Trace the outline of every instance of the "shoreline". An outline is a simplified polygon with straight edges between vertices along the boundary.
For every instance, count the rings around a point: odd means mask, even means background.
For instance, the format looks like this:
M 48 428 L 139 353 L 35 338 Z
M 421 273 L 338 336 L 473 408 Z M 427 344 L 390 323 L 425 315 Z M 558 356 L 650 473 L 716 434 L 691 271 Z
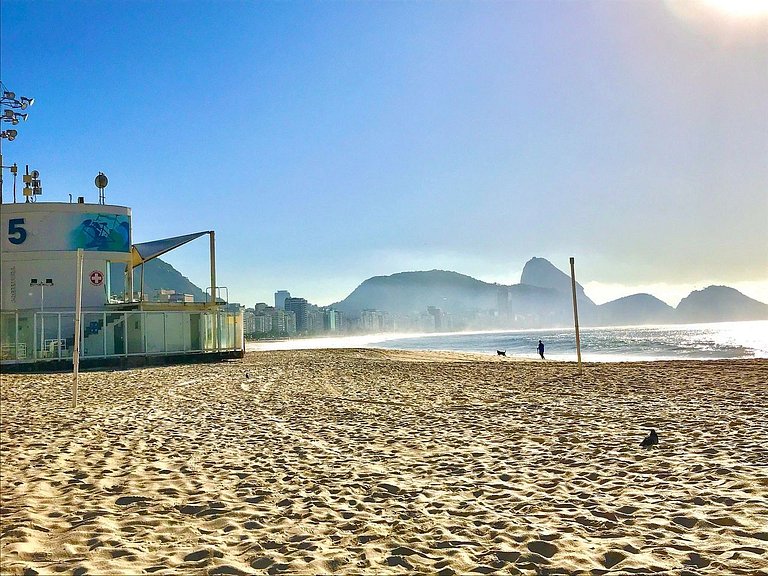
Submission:
M 81 407 L 69 409 L 70 374 L 5 375 L 0 383 L 2 532 L 0 536 L 0 572 L 5 574 L 73 572 L 122 574 L 413 573 L 459 574 L 622 573 L 641 571 L 706 574 L 768 575 L 768 468 L 768 394 L 768 360 L 668 361 L 585 364 L 584 376 L 577 375 L 575 363 L 523 361 L 485 355 L 358 348 L 247 353 L 245 359 L 217 363 L 81 373 Z M 661 444 L 647 451 L 638 445 L 651 427 L 658 432 Z
M 710 360 L 768 358 L 768 321 L 745 322 L 715 324 L 586 328 L 581 330 L 582 360 L 590 362 L 620 362 L 684 360 Z M 353 336 L 298 338 L 269 343 L 247 342 L 247 351 L 263 351 L 336 348 L 336 349 L 359 348 L 443 351 L 452 351 L 494 356 L 497 350 L 505 350 L 509 359 L 539 360 L 535 345 L 539 339 L 544 339 L 546 360 L 576 361 L 575 336 L 570 329 L 542 329 L 534 330 L 473 331 L 442 333 L 383 333 Z

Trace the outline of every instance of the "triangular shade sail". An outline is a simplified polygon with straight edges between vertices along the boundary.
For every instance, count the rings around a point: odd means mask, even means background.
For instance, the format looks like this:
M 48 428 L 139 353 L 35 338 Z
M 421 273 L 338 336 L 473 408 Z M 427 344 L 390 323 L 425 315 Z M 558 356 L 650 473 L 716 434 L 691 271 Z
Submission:
M 207 231 L 164 239 L 137 244 L 132 245 L 131 252 L 132 261 L 130 265 L 134 268 L 142 264 L 167 252 L 185 244 L 201 236 L 210 233 Z

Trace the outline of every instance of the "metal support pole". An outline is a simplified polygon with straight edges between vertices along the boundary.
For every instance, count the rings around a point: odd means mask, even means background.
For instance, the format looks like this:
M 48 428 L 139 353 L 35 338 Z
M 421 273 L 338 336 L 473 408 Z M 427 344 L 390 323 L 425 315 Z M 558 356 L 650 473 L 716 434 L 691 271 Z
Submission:
M 570 263 L 572 286 L 573 305 L 574 313 L 575 330 L 576 340 L 577 354 L 579 374 L 583 373 L 580 345 L 579 324 L 578 317 L 576 285 L 574 265 L 574 258 L 570 257 Z
M 81 315 L 82 293 L 83 257 L 83 249 L 78 247 L 77 252 L 76 286 L 75 305 L 75 335 L 73 351 L 73 371 L 72 394 L 72 408 L 76 408 L 78 400 L 79 370 L 80 341 L 81 331 Z
M 215 258 L 215 231 L 209 231 L 210 239 L 210 256 L 211 278 L 211 302 L 213 305 L 212 311 L 214 316 L 212 324 L 213 330 L 213 338 L 217 353 L 220 348 L 220 335 L 218 323 L 219 319 L 218 306 L 217 308 L 216 283 Z
M 209 231 L 210 239 L 210 259 L 211 299 L 211 303 L 216 304 L 216 282 L 215 259 L 215 231 Z
M 40 341 L 41 359 L 44 355 L 45 349 L 44 330 L 44 289 L 45 285 L 41 284 L 41 312 L 40 316 L 41 320 L 40 333 Z

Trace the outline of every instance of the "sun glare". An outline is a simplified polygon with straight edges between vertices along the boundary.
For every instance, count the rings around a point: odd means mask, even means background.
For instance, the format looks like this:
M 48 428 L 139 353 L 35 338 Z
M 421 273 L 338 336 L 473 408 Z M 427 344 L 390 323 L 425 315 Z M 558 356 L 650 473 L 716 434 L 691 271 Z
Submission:
M 701 0 L 703 4 L 729 16 L 737 18 L 756 18 L 768 16 L 768 0 Z
M 675 16 L 693 30 L 697 30 L 715 38 L 723 45 L 763 43 L 768 42 L 768 0 L 664 0 L 669 12 Z

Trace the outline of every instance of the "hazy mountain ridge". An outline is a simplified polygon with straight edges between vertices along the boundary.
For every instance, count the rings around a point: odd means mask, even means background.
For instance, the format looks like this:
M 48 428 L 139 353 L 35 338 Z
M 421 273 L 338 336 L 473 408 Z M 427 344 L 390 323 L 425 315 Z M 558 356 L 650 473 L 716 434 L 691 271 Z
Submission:
M 428 306 L 434 306 L 449 314 L 459 315 L 476 312 L 494 313 L 495 326 L 538 327 L 568 325 L 573 318 L 571 278 L 544 258 L 533 258 L 526 263 L 521 276 L 521 283 L 512 285 L 490 284 L 459 273 L 441 270 L 405 272 L 369 278 L 361 284 L 345 299 L 332 306 L 354 317 L 364 309 L 374 309 L 397 315 L 425 312 Z M 748 297 L 732 288 L 717 285 L 693 292 L 674 308 L 650 294 L 636 294 L 598 305 L 589 298 L 581 285 L 577 283 L 577 298 L 580 320 L 583 325 L 626 325 L 690 323 L 768 319 L 768 305 Z
M 518 327 L 550 327 L 570 325 L 573 321 L 571 278 L 544 258 L 533 258 L 524 265 L 520 284 L 507 285 L 485 282 L 460 273 L 442 270 L 402 272 L 386 276 L 368 278 L 343 300 L 331 306 L 353 317 L 363 310 L 374 309 L 397 315 L 424 314 L 429 306 L 434 306 L 449 314 L 458 315 L 495 311 L 497 324 Z M 635 294 L 597 305 L 586 295 L 583 286 L 577 283 L 577 297 L 580 321 L 584 325 L 628 325 L 693 323 L 768 319 L 768 305 L 748 297 L 737 290 L 726 286 L 711 286 L 691 293 L 674 308 L 650 294 Z M 157 258 L 147 263 L 145 274 L 145 291 L 149 296 L 159 289 L 172 289 L 179 293 L 193 294 L 196 301 L 205 301 L 205 292 L 165 261 Z M 139 290 L 140 267 L 135 272 L 135 290 Z
M 768 305 L 748 297 L 734 288 L 713 285 L 699 291 L 693 291 L 679 303 L 676 309 L 676 315 L 682 322 L 711 322 L 768 319 Z
M 346 298 L 332 307 L 348 313 L 358 312 L 367 309 L 376 309 L 398 314 L 410 314 L 422 312 L 429 306 L 436 306 L 453 312 L 457 312 L 476 307 L 483 308 L 495 306 L 497 290 L 497 285 L 487 283 L 459 273 L 441 270 L 402 272 L 387 276 L 378 276 L 367 279 Z

